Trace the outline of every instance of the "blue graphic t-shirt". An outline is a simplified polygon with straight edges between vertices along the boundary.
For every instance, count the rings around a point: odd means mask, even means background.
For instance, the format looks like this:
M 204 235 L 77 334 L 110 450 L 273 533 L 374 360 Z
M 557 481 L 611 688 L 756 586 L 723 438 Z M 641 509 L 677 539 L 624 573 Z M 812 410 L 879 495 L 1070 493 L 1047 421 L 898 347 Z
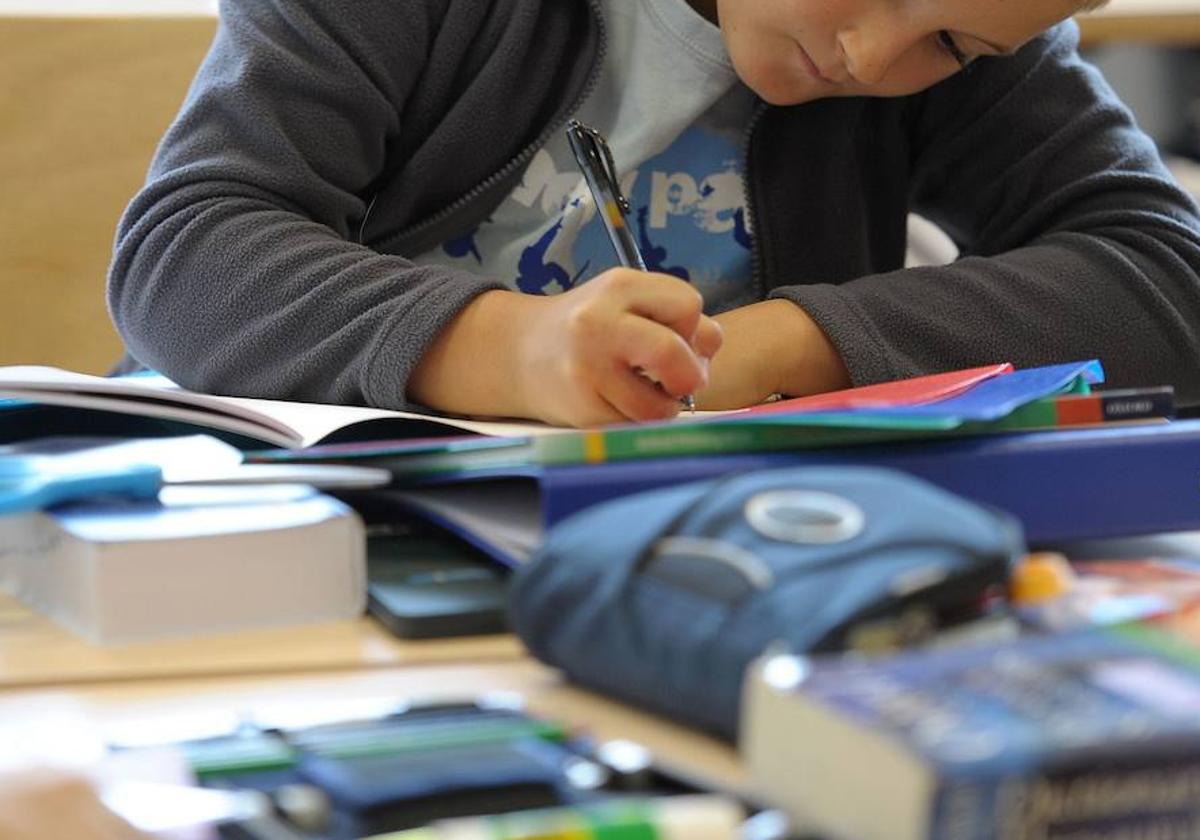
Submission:
M 619 171 L 622 190 L 632 204 L 630 223 L 649 269 L 686 279 L 702 293 L 710 314 L 752 301 L 751 238 L 745 206 L 743 137 L 756 100 L 736 77 L 718 29 L 695 12 L 685 0 L 605 0 L 610 44 L 597 86 L 576 117 L 606 135 Z M 418 257 L 416 262 L 445 264 L 501 279 L 515 290 L 535 294 L 559 294 L 619 263 L 565 138 L 561 133 L 535 155 L 520 185 L 478 230 Z

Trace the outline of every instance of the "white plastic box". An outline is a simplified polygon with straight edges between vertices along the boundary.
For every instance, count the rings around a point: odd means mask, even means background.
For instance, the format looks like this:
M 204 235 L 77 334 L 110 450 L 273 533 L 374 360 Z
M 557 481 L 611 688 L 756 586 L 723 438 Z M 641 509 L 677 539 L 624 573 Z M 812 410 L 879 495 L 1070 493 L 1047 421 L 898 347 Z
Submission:
M 363 614 L 366 596 L 366 540 L 360 517 L 339 501 L 302 485 L 233 487 L 173 487 L 162 491 L 158 502 L 117 500 L 80 503 L 42 512 L 0 517 L 0 587 L 95 644 L 113 644 L 350 618 Z

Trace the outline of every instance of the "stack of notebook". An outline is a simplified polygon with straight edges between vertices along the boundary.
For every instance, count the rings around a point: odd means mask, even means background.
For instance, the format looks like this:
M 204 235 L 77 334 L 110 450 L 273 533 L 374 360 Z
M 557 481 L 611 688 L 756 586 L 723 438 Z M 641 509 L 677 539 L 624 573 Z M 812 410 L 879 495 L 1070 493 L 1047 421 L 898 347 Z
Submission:
M 569 431 L 534 423 L 495 422 L 376 409 L 213 396 L 186 392 L 159 376 L 107 379 L 36 367 L 0 368 L 0 396 L 9 398 L 0 412 L 0 441 L 52 434 L 166 435 L 207 431 L 239 444 L 254 462 L 341 462 L 387 467 L 396 477 L 386 501 L 450 528 L 504 563 L 521 563 L 539 543 L 544 529 L 581 508 L 639 490 L 741 470 L 806 463 L 868 463 L 906 470 L 974 499 L 1010 510 L 1022 520 L 1033 542 L 1200 527 L 1200 513 L 1189 504 L 1200 451 L 1200 429 L 1189 422 L 1166 424 L 1174 409 L 1170 387 L 1102 391 L 1103 370 L 1095 361 L 1019 370 L 1000 364 L 761 405 L 740 411 L 686 413 L 668 422 Z

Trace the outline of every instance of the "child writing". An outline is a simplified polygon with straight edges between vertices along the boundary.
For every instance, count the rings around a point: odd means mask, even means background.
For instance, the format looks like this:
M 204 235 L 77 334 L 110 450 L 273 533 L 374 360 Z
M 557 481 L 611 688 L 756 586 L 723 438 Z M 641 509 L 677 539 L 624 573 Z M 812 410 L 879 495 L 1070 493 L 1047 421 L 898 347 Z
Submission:
M 222 4 L 218 37 L 119 230 L 109 286 L 110 309 L 133 357 L 191 388 L 225 393 L 529 418 L 573 426 L 670 417 L 693 391 L 701 408 L 743 407 L 776 393 L 799 395 L 996 361 L 1022 366 L 1100 357 L 1115 385 L 1174 384 L 1183 402 L 1200 400 L 1200 218 L 1111 90 L 1076 53 L 1078 0 L 404 0 L 242 0 Z M 649 272 L 620 269 L 562 133 L 573 116 L 608 137 Z M 907 213 L 917 211 L 947 231 L 962 254 L 952 265 L 904 269 Z

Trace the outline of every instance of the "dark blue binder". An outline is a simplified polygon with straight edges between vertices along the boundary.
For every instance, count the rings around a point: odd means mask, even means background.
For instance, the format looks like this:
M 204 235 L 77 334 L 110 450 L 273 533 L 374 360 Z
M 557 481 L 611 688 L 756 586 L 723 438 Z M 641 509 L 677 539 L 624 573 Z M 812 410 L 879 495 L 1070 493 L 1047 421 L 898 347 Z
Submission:
M 1200 419 L 1169 423 L 1019 433 L 948 440 L 777 453 L 757 453 L 698 458 L 675 458 L 544 468 L 538 475 L 545 524 L 550 526 L 574 512 L 607 499 L 673 483 L 702 479 L 737 471 L 806 464 L 867 464 L 895 468 L 922 478 L 971 499 L 1009 511 L 1021 520 L 1031 543 L 1200 529 Z
M 381 495 L 455 533 L 505 565 L 519 565 L 528 559 L 546 529 L 576 512 L 605 501 L 649 489 L 743 471 L 798 465 L 864 464 L 894 468 L 922 478 L 965 497 L 1010 512 L 1022 522 L 1028 542 L 1038 544 L 1200 529 L 1200 419 L 1168 423 L 1095 427 L 832 449 L 619 461 L 594 465 L 507 468 L 437 479 L 428 484 Z

